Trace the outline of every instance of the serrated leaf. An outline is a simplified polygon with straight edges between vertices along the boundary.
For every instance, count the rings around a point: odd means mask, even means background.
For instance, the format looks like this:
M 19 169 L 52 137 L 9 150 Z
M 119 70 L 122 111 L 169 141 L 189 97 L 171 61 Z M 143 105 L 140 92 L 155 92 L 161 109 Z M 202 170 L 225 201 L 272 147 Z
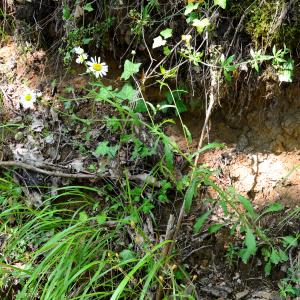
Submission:
M 97 92 L 96 101 L 107 100 L 111 98 L 112 98 L 113 94 L 112 96 L 112 86 L 109 86 L 105 87 L 101 87 L 98 93 Z
M 205 18 L 201 20 L 197 19 L 194 19 L 192 25 L 197 28 L 197 31 L 200 35 L 206 27 L 210 25 L 210 22 L 208 18 Z
M 157 37 L 153 39 L 153 43 L 152 47 L 153 49 L 166 45 L 166 40 L 164 39 L 160 36 Z
M 122 88 L 116 95 L 118 97 L 122 99 L 123 100 L 134 100 L 136 98 L 137 92 L 131 85 L 127 83 Z
M 141 65 L 141 63 L 136 63 L 129 61 L 131 60 L 126 60 L 124 66 L 124 70 L 121 76 L 121 79 L 128 80 L 130 77 L 139 72 L 139 69 Z
M 102 155 L 104 156 L 106 155 L 110 158 L 116 157 L 115 156 L 119 148 L 119 145 L 112 146 L 108 146 L 108 141 L 104 141 L 99 143 L 94 153 L 95 156 L 98 157 Z
M 272 248 L 271 257 L 270 255 L 270 260 L 272 264 L 277 265 L 280 261 L 280 257 L 277 250 L 274 248 Z
M 224 9 L 226 9 L 226 7 L 227 1 L 225 0 L 214 0 L 214 4 L 219 6 Z
M 209 226 L 208 231 L 210 234 L 216 233 L 218 231 L 223 227 L 226 225 L 223 224 L 213 224 Z
M 168 38 L 172 37 L 172 31 L 174 31 L 170 28 L 166 28 L 166 29 L 160 32 L 160 34 L 164 39 L 168 39 Z
M 88 12 L 92 12 L 94 10 L 92 6 L 92 3 L 88 3 L 84 5 L 83 9 Z
M 184 200 L 184 208 L 186 213 L 188 213 L 189 212 L 191 207 L 192 201 L 196 193 L 198 183 L 198 179 L 194 179 L 191 183 L 185 195 Z
M 198 8 L 199 4 L 200 3 L 189 3 L 186 7 L 184 13 L 184 15 L 188 15 L 189 14 Z
M 202 216 L 198 218 L 194 226 L 194 233 L 198 233 L 201 229 L 204 224 L 210 215 L 211 215 L 212 211 L 207 211 L 207 212 L 202 215 Z
M 246 234 L 244 243 L 246 247 L 247 248 L 242 249 L 239 253 L 244 263 L 247 263 L 251 255 L 255 255 L 257 250 L 256 241 L 255 237 L 252 230 L 248 226 L 246 229 Z

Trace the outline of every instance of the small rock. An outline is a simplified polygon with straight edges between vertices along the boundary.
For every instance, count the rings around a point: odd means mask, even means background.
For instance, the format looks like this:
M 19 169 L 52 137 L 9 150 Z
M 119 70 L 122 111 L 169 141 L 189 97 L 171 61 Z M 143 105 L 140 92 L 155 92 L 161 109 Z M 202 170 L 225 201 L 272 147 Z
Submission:
M 245 290 L 241 292 L 240 292 L 235 295 L 235 299 L 238 300 L 242 299 L 249 294 L 249 290 Z

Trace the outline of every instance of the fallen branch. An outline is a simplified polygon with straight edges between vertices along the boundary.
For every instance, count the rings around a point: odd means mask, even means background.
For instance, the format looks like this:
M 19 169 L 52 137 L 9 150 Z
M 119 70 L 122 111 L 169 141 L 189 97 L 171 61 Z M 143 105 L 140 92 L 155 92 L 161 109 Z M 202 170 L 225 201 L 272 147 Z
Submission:
M 46 175 L 58 177 L 69 178 L 84 178 L 88 179 L 95 178 L 99 175 L 91 173 L 83 174 L 85 173 L 66 173 L 59 171 L 49 171 L 23 162 L 17 161 L 0 161 L 0 167 L 4 168 L 7 167 L 18 167 L 24 169 L 25 169 L 39 173 Z

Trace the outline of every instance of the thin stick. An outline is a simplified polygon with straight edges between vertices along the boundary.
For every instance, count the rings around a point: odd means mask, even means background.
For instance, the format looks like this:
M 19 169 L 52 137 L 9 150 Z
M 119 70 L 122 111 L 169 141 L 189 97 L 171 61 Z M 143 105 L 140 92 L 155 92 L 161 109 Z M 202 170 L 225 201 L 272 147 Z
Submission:
M 78 174 L 66 173 L 58 171 L 50 171 L 36 167 L 32 165 L 23 162 L 15 161 L 1 161 L 0 163 L 0 167 L 17 167 L 25 169 L 39 173 L 46 175 L 58 177 L 69 178 L 83 178 L 88 179 L 95 178 L 99 175 L 90 173 L 91 174 L 76 173 Z
M 195 172 L 199 161 L 200 155 L 200 151 L 198 151 L 202 148 L 206 129 L 212 112 L 214 106 L 216 101 L 215 94 L 215 89 L 217 85 L 217 77 L 215 73 L 216 71 L 212 69 L 211 70 L 211 74 L 212 72 L 211 79 L 212 77 L 211 83 L 210 98 L 209 107 L 207 108 L 205 121 L 204 122 L 198 144 L 197 151 L 198 152 L 195 158 L 191 176 L 191 181 L 194 179 L 196 172 Z M 162 252 L 162 257 L 164 258 L 171 253 L 175 243 L 183 221 L 185 214 L 185 206 L 184 201 L 183 201 L 178 218 L 174 232 L 172 236 L 171 242 L 167 245 L 165 247 Z M 160 300 L 162 297 L 163 291 L 161 287 L 157 290 L 156 296 L 156 300 Z

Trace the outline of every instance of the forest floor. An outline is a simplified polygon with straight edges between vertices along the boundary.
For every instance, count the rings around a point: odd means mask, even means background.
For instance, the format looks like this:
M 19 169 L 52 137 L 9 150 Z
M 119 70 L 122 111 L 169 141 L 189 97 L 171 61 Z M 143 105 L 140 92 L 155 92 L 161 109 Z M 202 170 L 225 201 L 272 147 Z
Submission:
M 84 130 L 84 125 L 91 118 L 101 119 L 112 113 L 109 107 L 99 102 L 95 106 L 86 101 L 76 104 L 72 116 L 68 119 L 60 112 L 63 104 L 60 99 L 74 99 L 85 96 L 84 86 L 87 81 L 84 76 L 77 75 L 82 71 L 77 65 L 57 72 L 57 66 L 49 66 L 46 53 L 41 50 L 26 49 L 21 51 L 13 40 L 9 38 L 8 43 L 0 48 L 1 89 L 4 95 L 3 102 L 4 110 L 0 112 L 1 122 L 8 124 L 25 124 L 25 126 L 7 131 L 2 128 L 0 152 L 0 160 L 32 160 L 55 165 L 67 166 L 73 171 L 82 172 L 94 161 L 81 150 L 80 145 L 84 144 L 85 148 L 92 149 L 96 146 Z M 269 203 L 280 202 L 288 209 L 292 209 L 300 205 L 300 125 L 299 102 L 300 88 L 298 83 L 289 89 L 289 99 L 276 99 L 272 112 L 259 108 L 253 110 L 239 122 L 237 117 L 230 120 L 218 109 L 212 116 L 207 140 L 213 142 L 217 141 L 224 144 L 224 148 L 211 150 L 202 155 L 200 162 L 219 170 L 214 179 L 219 186 L 225 189 L 232 186 L 241 194 L 249 198 L 257 209 L 261 209 Z M 203 231 L 200 235 L 193 234 L 192 225 L 203 205 L 200 199 L 183 226 L 183 232 L 178 241 L 182 260 L 191 274 L 194 274 L 201 294 L 208 299 L 280 299 L 276 290 L 276 283 L 283 275 L 284 268 L 274 271 L 270 277 L 264 276 L 261 258 L 255 257 L 247 266 L 240 262 L 229 262 L 225 255 L 228 246 L 227 231 L 222 231 L 212 238 Z M 195 111 L 183 114 L 183 121 L 192 133 L 194 143 L 186 145 L 179 122 L 166 128 L 166 132 L 179 146 L 183 151 L 188 147 L 196 149 L 204 118 L 203 112 Z M 19 105 L 19 97 L 25 85 L 44 94 L 42 101 L 30 115 L 24 114 Z M 96 125 L 88 134 L 94 138 L 100 135 L 113 139 L 101 125 Z M 51 178 L 41 178 L 54 187 L 67 184 L 69 180 L 55 180 Z M 29 173 L 29 178 L 23 174 L 24 182 L 28 185 L 39 182 L 40 178 Z M 110 73 L 104 83 L 117 84 L 117 74 Z M 35 193 L 31 205 L 39 205 L 42 198 Z M 294 220 L 288 226 L 292 229 L 299 228 L 299 220 Z M 166 217 L 161 217 L 162 224 L 167 222 L 167 208 L 162 208 Z M 276 219 L 271 217 L 267 221 L 271 228 L 276 223 Z M 214 198 L 214 191 L 208 189 L 207 193 L 208 197 Z M 286 117 L 280 117 L 284 111 Z M 80 123 L 73 122 L 76 118 Z

